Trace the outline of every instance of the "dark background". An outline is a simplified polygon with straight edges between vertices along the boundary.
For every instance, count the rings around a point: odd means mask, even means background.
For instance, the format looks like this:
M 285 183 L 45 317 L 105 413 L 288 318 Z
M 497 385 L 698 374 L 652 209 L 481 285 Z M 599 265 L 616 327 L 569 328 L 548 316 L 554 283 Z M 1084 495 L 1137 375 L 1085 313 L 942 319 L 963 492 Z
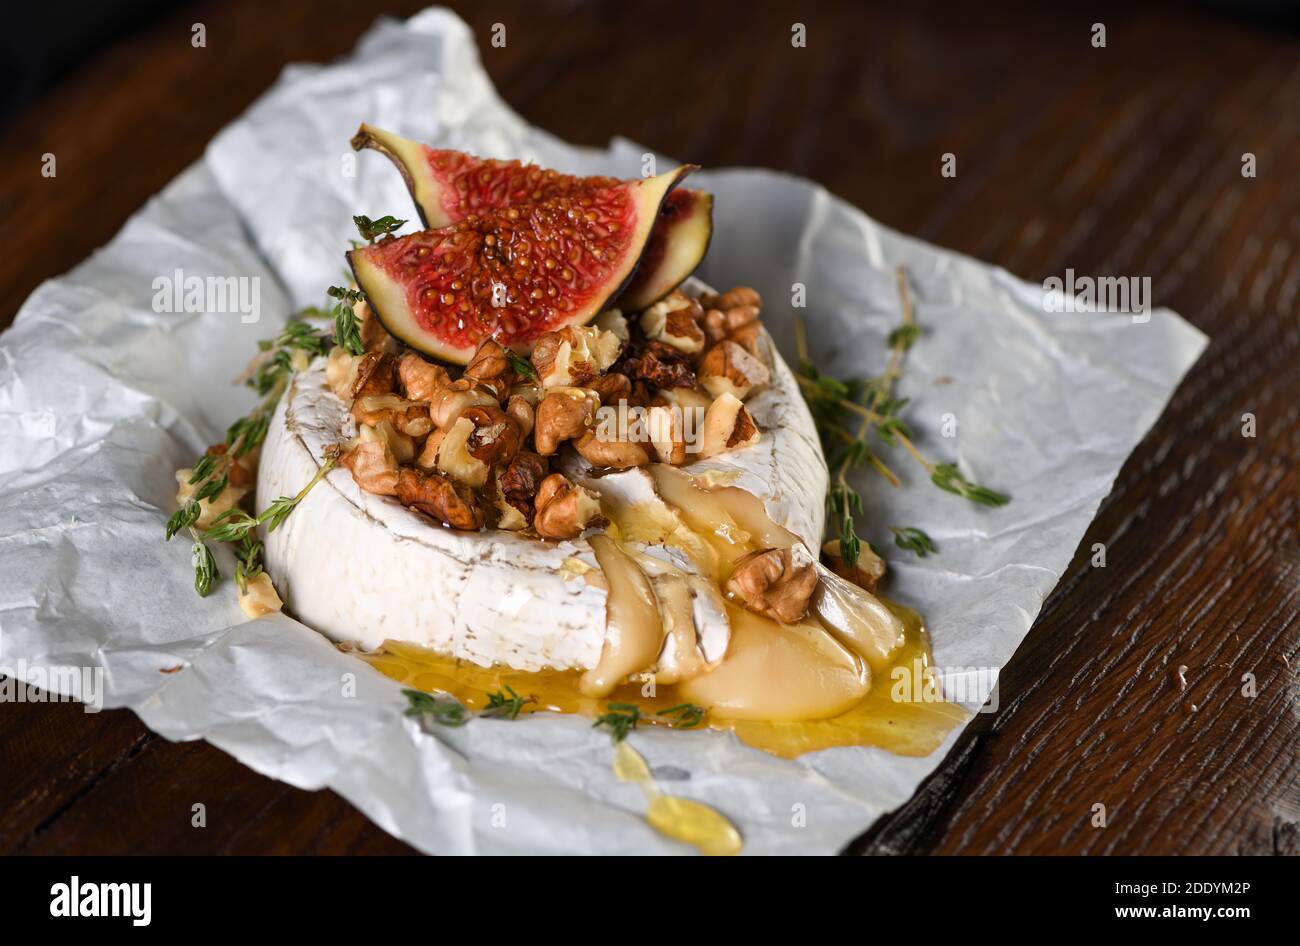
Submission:
M 475 29 L 486 66 L 503 97 L 527 119 L 572 142 L 601 145 L 616 133 L 701 165 L 760 164 L 812 177 L 888 225 L 1038 279 L 1065 272 L 1152 277 L 1155 303 L 1176 309 L 1212 338 L 1160 421 L 1131 457 L 1066 573 L 1001 680 L 1001 711 L 978 719 L 914 800 L 853 845 L 866 853 L 1300 853 L 1300 538 L 1300 317 L 1300 45 L 1289 5 L 1190 5 L 787 4 L 532 2 L 451 3 Z M 363 3 L 230 0 L 179 5 L 62 3 L 25 11 L 32 22 L 0 37 L 0 214 L 0 327 L 41 280 L 62 273 L 108 240 L 134 210 L 179 172 L 293 60 L 327 61 L 348 51 L 382 8 Z M 17 703 L 0 708 L 0 852 L 378 852 L 407 850 L 330 792 L 308 793 L 259 777 L 205 743 L 173 745 L 149 733 L 129 711 L 84 715 L 76 706 Z M 208 804 L 208 829 L 188 827 L 193 802 Z M 1083 552 L 1104 541 L 1109 565 L 1094 570 Z M 809 48 L 790 48 L 790 24 L 806 23 Z M 958 155 L 958 177 L 939 176 L 942 153 Z M 39 176 L 44 152 L 58 155 L 58 178 Z M 494 22 L 507 24 L 507 48 L 488 45 Z M 207 48 L 190 46 L 192 23 L 207 25 Z M 1107 25 L 1107 48 L 1090 46 L 1092 23 Z M 1257 178 L 1241 177 L 1243 153 L 1257 155 Z M 1240 435 L 1245 412 L 1257 416 L 1258 436 Z M 1090 825 L 1095 804 L 1106 805 L 1108 827 Z M 1258 696 L 1241 696 L 1244 673 L 1254 674 Z M 382 9 L 408 15 L 421 4 L 392 3 Z

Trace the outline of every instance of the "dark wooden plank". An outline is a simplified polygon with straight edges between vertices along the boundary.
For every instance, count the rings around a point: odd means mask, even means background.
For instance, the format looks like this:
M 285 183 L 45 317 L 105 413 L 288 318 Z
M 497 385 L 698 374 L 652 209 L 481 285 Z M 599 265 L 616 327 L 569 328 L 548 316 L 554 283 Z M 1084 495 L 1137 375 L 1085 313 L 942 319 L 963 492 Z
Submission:
M 1077 10 L 1025 4 L 1008 11 L 931 3 L 778 5 L 566 3 L 454 4 L 475 30 L 486 66 L 505 98 L 529 120 L 577 143 L 602 144 L 618 133 L 703 165 L 759 164 L 809 175 L 890 225 L 1039 279 L 1065 271 L 1152 277 L 1156 302 L 1177 309 L 1213 339 L 1161 420 L 1130 459 L 1033 631 L 1003 674 L 1001 712 L 978 720 L 915 798 L 853 845 L 861 852 L 1288 853 L 1300 852 L 1299 557 L 1296 456 L 1300 454 L 1300 190 L 1292 183 L 1300 155 L 1300 41 L 1187 10 L 1100 4 Z M 0 135 L 0 205 L 11 225 L 0 230 L 0 325 L 39 281 L 67 269 L 109 238 L 129 213 L 175 175 L 293 59 L 325 61 L 348 50 L 373 15 L 361 6 L 330 1 L 276 6 L 238 0 L 190 5 L 98 56 L 23 113 Z M 121 711 L 86 717 L 73 707 L 17 705 L 0 708 L 0 849 L 33 851 L 354 852 L 406 851 L 331 793 L 303 793 L 257 776 L 206 744 L 170 745 Z M 208 829 L 189 828 L 190 805 L 210 797 Z M 59 178 L 40 179 L 40 154 L 58 154 Z M 190 23 L 208 25 L 208 49 L 189 47 Z M 808 26 L 808 49 L 789 46 L 795 19 Z M 939 176 L 942 153 L 957 154 L 957 178 Z M 1107 568 L 1091 567 L 1092 543 L 1106 543 Z M 1257 155 L 1258 177 L 1241 177 L 1241 155 Z M 1090 46 L 1090 26 L 1107 26 L 1107 48 Z M 505 49 L 488 44 L 496 22 L 508 28 Z M 1257 416 L 1258 436 L 1241 436 L 1242 414 Z M 1091 827 L 1094 804 L 1107 806 L 1107 827 Z M 1244 673 L 1254 674 L 1257 696 L 1241 696 Z
M 171 743 L 149 732 L 131 712 L 117 709 L 87 716 L 75 703 L 24 703 L 5 706 L 0 741 L 0 787 L 5 803 L 0 813 L 0 853 L 81 854 L 142 853 L 235 854 L 336 853 L 410 854 L 414 850 L 382 831 L 332 791 L 306 792 L 259 775 L 204 742 Z M 202 805 L 204 825 L 195 825 L 195 805 Z

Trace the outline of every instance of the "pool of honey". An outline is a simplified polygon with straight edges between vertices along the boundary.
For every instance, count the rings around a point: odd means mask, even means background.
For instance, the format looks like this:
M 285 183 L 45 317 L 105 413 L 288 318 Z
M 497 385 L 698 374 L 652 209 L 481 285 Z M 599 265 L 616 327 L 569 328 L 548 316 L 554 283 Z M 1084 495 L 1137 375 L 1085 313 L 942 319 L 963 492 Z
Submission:
M 909 680 L 916 669 L 930 666 L 928 635 L 917 611 L 886 600 L 887 606 L 900 618 L 906 629 L 905 639 L 887 673 L 876 676 L 866 698 L 844 713 L 828 719 L 808 721 L 727 720 L 706 715 L 702 728 L 733 732 L 743 743 L 786 759 L 833 747 L 872 746 L 905 756 L 926 756 L 940 745 L 949 731 L 966 719 L 968 714 L 956 705 L 944 701 L 894 700 L 895 670 L 901 668 Z M 523 672 L 503 667 L 485 667 L 449 658 L 415 645 L 388 640 L 377 651 L 357 655 L 389 677 L 413 689 L 451 696 L 475 711 L 488 706 L 488 694 L 511 686 L 519 696 L 535 700 L 525 706 L 522 713 L 549 712 L 573 714 L 593 718 L 607 711 L 608 703 L 630 703 L 639 707 L 646 723 L 668 725 L 657 713 L 684 702 L 673 686 L 658 686 L 650 696 L 644 683 L 626 683 L 604 698 L 586 697 L 579 690 L 580 671 Z

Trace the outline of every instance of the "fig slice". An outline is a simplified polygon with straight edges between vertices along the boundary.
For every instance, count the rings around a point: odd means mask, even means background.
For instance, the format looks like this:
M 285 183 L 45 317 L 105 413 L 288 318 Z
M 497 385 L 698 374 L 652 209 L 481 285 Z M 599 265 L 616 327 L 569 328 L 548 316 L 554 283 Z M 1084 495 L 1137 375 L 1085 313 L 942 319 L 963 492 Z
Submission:
M 484 159 L 451 150 L 435 149 L 363 123 L 351 142 L 354 149 L 372 148 L 386 155 L 400 170 L 426 228 L 444 227 L 486 209 L 538 202 L 622 183 L 618 179 L 606 177 L 577 177 L 517 161 Z M 644 308 L 671 292 L 695 270 L 707 251 L 712 231 L 712 196 L 704 192 L 679 189 L 666 201 L 632 284 L 617 303 L 630 311 Z
M 635 274 L 615 304 L 626 311 L 637 311 L 648 307 L 671 292 L 698 267 L 707 251 L 712 233 L 712 195 L 701 191 L 678 188 L 669 193 L 662 206 L 648 245 Z
M 388 332 L 421 352 L 447 362 L 465 365 L 485 335 L 519 351 L 527 351 L 541 334 L 568 325 L 586 324 L 625 288 L 645 250 L 666 195 L 695 167 L 688 165 L 646 180 L 616 181 L 531 203 L 483 208 L 450 225 L 376 242 L 347 253 L 357 283 Z

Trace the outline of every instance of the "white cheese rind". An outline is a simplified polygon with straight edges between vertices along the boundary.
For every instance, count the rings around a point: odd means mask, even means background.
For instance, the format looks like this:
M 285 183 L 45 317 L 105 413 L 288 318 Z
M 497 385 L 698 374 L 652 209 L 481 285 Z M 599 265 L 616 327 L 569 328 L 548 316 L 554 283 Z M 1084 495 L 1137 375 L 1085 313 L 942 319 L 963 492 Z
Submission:
M 408 642 L 481 665 L 504 664 L 521 670 L 590 669 L 598 664 L 606 636 L 606 586 L 588 541 L 545 542 L 503 531 L 459 532 L 445 527 L 389 498 L 362 492 L 346 469 L 336 469 L 314 488 L 277 531 L 264 535 L 266 565 L 289 612 L 333 639 L 373 649 L 387 639 Z M 822 532 L 827 472 L 813 423 L 789 370 L 774 349 L 772 386 L 745 402 L 764 434 L 755 446 L 684 466 L 686 473 L 723 472 L 725 481 L 761 498 L 771 518 L 818 549 Z M 272 419 L 259 464 L 257 510 L 265 509 L 276 497 L 296 494 L 316 473 L 328 447 L 356 434 L 347 407 L 330 393 L 324 379 L 324 359 L 296 377 Z M 708 652 L 726 641 L 711 614 L 696 617 L 711 628 L 703 642 Z
M 363 492 L 345 469 L 335 469 L 305 497 L 281 528 L 264 536 L 266 564 L 287 609 L 308 625 L 339 641 L 354 641 L 371 650 L 387 638 L 409 642 L 482 665 L 501 663 L 523 670 L 589 668 L 599 659 L 605 636 L 606 590 L 590 546 L 585 541 L 543 542 L 505 532 L 464 533 L 448 529 L 388 498 Z M 325 387 L 322 363 L 295 379 L 272 420 L 259 464 L 258 509 L 265 508 L 275 497 L 295 494 L 315 475 L 326 447 L 354 433 L 345 408 Z M 582 574 L 564 564 L 575 557 L 592 569 Z
M 770 352 L 771 384 L 743 402 L 762 432 L 758 442 L 747 448 L 687 464 L 682 469 L 695 477 L 710 471 L 727 475 L 726 484 L 738 487 L 762 499 L 767 513 L 772 520 L 801 538 L 810 549 L 820 549 L 825 523 L 825 497 L 829 482 L 829 474 L 813 420 L 792 373 L 764 330 L 761 340 Z

